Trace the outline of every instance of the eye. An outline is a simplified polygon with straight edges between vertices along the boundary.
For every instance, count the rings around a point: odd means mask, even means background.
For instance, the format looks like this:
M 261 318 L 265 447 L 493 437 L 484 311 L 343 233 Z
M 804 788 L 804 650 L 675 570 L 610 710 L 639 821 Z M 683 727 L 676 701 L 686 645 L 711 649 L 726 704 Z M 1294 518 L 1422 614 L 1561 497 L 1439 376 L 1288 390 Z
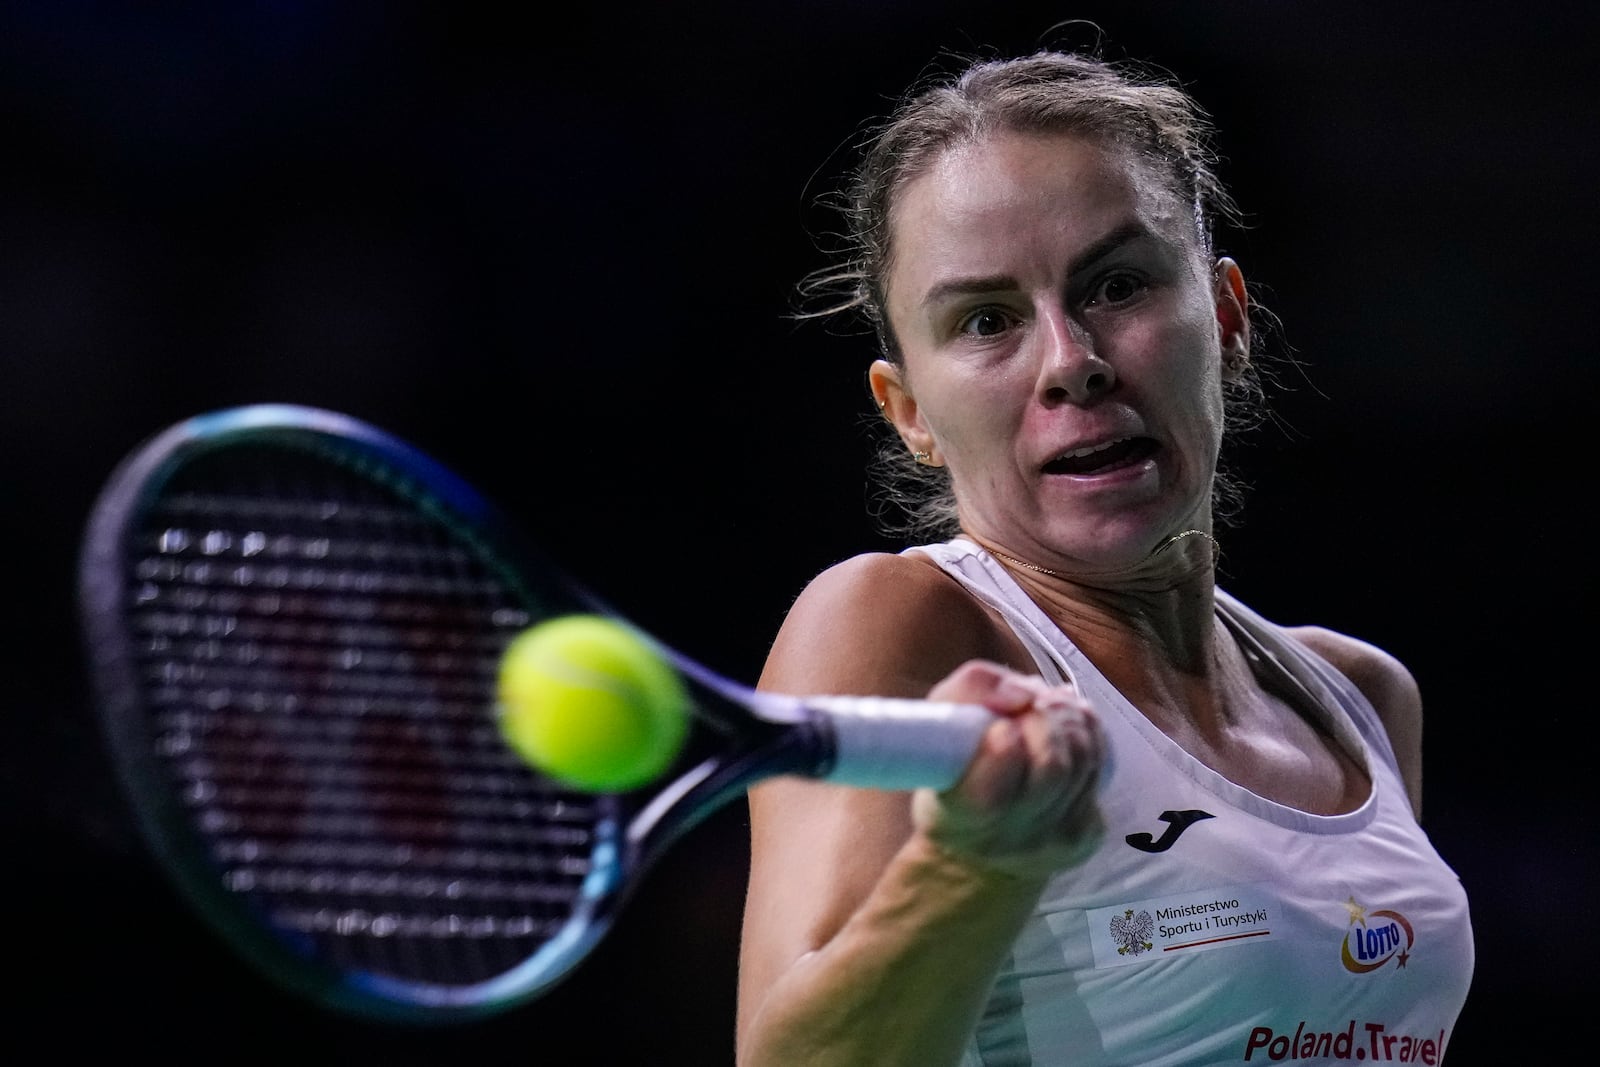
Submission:
M 1128 273 L 1113 273 L 1102 279 L 1091 295 L 1089 304 L 1116 306 L 1131 302 L 1146 290 L 1147 284 L 1141 277 Z
M 1013 324 L 1013 316 L 1002 308 L 992 307 L 980 308 L 963 317 L 958 324 L 958 331 L 962 334 L 979 337 L 989 337 L 1001 333 Z

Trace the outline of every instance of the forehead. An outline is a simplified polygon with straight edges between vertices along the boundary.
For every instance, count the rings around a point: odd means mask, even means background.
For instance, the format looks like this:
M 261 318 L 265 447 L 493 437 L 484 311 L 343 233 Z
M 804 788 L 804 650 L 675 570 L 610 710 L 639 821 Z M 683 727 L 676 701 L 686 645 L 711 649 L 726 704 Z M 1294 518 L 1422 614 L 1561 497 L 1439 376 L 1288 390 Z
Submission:
M 1134 153 L 1070 134 L 1033 134 L 1002 131 L 949 147 L 901 190 L 890 216 L 890 245 L 894 255 L 889 289 L 901 288 L 928 269 L 954 269 L 979 274 L 1015 272 L 1019 257 L 1038 257 L 1055 263 L 1116 228 L 1134 223 L 1173 243 L 1194 243 L 1192 215 L 1152 167 Z

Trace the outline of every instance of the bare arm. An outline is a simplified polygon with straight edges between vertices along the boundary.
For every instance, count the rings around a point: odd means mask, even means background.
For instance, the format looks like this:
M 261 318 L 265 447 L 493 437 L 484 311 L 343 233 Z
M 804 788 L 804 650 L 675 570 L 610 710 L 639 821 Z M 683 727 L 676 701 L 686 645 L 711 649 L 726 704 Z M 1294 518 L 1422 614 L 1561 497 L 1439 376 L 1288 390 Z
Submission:
M 910 559 L 879 556 L 850 561 L 819 578 L 796 603 L 773 649 L 761 686 L 795 692 L 861 692 L 983 702 L 998 714 L 981 752 L 958 787 L 940 796 L 857 790 L 791 779 L 771 781 L 751 792 L 752 868 L 741 955 L 738 1058 L 743 1065 L 912 1064 L 919 1067 L 956 1062 L 999 967 L 1050 873 L 1077 860 L 1099 839 L 1092 787 L 1100 761 L 1098 725 L 1075 694 L 1001 665 L 1023 666 L 1027 657 L 981 607 L 938 570 Z
M 1423 711 L 1420 691 L 1410 671 L 1396 658 L 1373 645 L 1334 631 L 1318 627 L 1300 627 L 1290 630 L 1293 635 L 1343 673 L 1363 694 L 1373 706 L 1384 726 L 1396 756 L 1414 814 L 1420 821 L 1422 810 L 1422 745 Z

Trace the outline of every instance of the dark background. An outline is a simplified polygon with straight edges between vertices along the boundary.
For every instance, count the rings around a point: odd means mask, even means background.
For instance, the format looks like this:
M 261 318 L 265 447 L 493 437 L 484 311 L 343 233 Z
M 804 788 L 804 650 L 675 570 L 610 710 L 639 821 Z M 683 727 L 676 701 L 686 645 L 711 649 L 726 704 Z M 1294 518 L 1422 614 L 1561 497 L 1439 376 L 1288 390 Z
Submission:
M 1066 17 L 1097 22 L 1112 54 L 1154 61 L 1178 75 L 1219 120 L 1224 172 L 1253 225 L 1221 238 L 1284 324 L 1271 343 L 1302 362 L 1275 403 L 1286 430 L 1264 430 L 1244 457 L 1256 489 L 1242 528 L 1226 534 L 1223 584 L 1272 618 L 1340 627 L 1391 649 L 1413 668 L 1428 700 L 1426 827 L 1472 895 L 1479 956 L 1475 984 L 1452 1046 L 1450 1063 L 1558 1062 L 1586 1040 L 1595 867 L 1591 759 L 1592 468 L 1596 217 L 1595 27 L 1577 4 L 1104 3 L 721 0 L 697 5 L 586 5 L 492 18 L 464 6 L 392 4 L 7 4 L 0 8 L 0 437 L 10 582 L 0 788 L 12 1001 L 6 1039 L 47 1038 L 56 1053 L 148 1050 L 182 1062 L 209 1052 L 420 1062 L 728 1064 L 737 932 L 747 854 L 742 805 L 707 822 L 653 874 L 596 959 L 545 1000 L 473 1026 L 423 1033 L 331 1017 L 257 978 L 181 906 L 137 840 L 103 754 L 85 689 L 72 597 L 77 536 L 97 490 L 115 462 L 150 432 L 197 411 L 266 399 L 331 406 L 400 433 L 462 471 L 615 605 L 713 667 L 752 679 L 789 601 L 817 569 L 882 541 L 868 520 L 864 485 L 867 339 L 787 319 L 792 282 L 821 261 L 812 238 L 832 223 L 812 202 L 842 169 L 855 131 L 943 50 L 1014 52 L 1093 36 L 1046 32 Z

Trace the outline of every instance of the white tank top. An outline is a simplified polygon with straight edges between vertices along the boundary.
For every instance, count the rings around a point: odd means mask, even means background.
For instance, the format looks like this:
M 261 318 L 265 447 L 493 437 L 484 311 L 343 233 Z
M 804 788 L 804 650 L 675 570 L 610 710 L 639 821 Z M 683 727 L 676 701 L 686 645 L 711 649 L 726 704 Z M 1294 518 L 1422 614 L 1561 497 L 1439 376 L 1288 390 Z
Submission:
M 1342 815 L 1314 815 L 1271 801 L 1229 781 L 1187 753 L 1127 702 L 986 551 L 959 539 L 920 549 L 1006 619 L 1048 680 L 1070 679 L 1100 710 L 1110 753 L 1100 798 L 1108 833 L 1093 857 L 1052 879 L 1001 972 L 961 1064 L 982 1067 L 1167 1067 L 1251 1063 L 1440 1063 L 1468 991 L 1475 955 L 1465 892 L 1414 819 L 1387 735 L 1370 704 L 1336 669 L 1219 589 L 1216 610 L 1258 673 L 1302 694 L 1298 706 L 1321 709 L 1324 729 L 1366 769 L 1374 788 L 1360 808 Z

